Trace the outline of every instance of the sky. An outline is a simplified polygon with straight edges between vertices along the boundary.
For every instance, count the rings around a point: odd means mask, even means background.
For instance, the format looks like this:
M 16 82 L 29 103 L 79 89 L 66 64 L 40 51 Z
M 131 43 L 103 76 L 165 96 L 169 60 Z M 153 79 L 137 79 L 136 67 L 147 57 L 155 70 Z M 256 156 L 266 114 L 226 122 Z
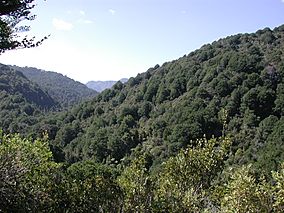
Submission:
M 31 11 L 38 16 L 35 20 L 27 23 L 31 28 L 27 35 L 34 36 L 39 40 L 47 35 L 51 36 L 38 48 L 8 51 L 0 56 L 0 63 L 22 66 L 28 66 L 61 73 L 77 81 L 84 83 L 93 80 L 118 80 L 122 78 L 134 77 L 138 74 L 146 71 L 157 64 L 161 65 L 165 62 L 177 59 L 204 45 L 233 34 L 242 33 L 250 33 L 266 27 L 271 29 L 284 24 L 284 0 L 45 0 L 35 0 L 37 6 Z

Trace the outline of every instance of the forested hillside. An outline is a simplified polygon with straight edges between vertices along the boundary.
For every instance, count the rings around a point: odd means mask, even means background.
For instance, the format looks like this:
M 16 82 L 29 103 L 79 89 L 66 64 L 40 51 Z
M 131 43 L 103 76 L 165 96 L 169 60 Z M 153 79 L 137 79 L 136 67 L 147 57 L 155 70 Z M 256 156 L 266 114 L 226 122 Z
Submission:
M 97 92 L 88 88 L 88 87 L 81 83 L 55 72 L 40 70 L 35 68 L 27 67 L 21 67 L 13 66 L 13 68 L 17 70 L 22 72 L 28 79 L 37 84 L 44 90 L 57 102 L 63 107 L 67 107 L 72 106 L 90 98 L 96 96 Z
M 37 122 L 36 117 L 41 113 L 39 112 L 48 111 L 58 108 L 59 104 L 57 103 L 46 93 L 37 85 L 28 80 L 22 73 L 13 69 L 8 66 L 0 64 L 0 124 L 1 128 L 5 131 L 12 132 L 21 132 L 29 126 Z
M 188 213 L 205 212 L 220 213 L 245 212 L 284 213 L 284 24 L 272 30 L 268 28 L 249 34 L 239 34 L 222 39 L 206 45 L 176 60 L 155 66 L 124 83 L 119 82 L 91 99 L 93 93 L 84 86 L 56 73 L 39 71 L 33 68 L 22 68 L 27 76 L 10 66 L 0 64 L 0 212 L 29 212 L 82 213 L 87 212 L 106 213 Z M 49 36 L 36 41 L 36 37 L 23 36 L 18 33 L 30 31 L 29 21 L 33 21 L 36 17 L 31 11 L 36 5 L 35 0 L 1 0 L 0 5 L 0 55 L 11 50 L 39 47 Z M 62 20 L 53 19 L 53 25 L 60 23 L 62 31 L 74 26 Z M 87 3 L 88 8 L 97 7 L 100 12 L 103 5 Z M 164 15 L 163 22 L 168 29 L 174 30 Z M 146 31 L 147 35 L 141 34 L 146 40 L 148 45 L 152 45 L 147 36 L 154 36 Z M 64 9 L 61 4 L 50 7 L 59 11 Z M 173 11 L 172 7 L 163 7 L 168 14 Z M 92 38 L 92 30 L 85 31 L 80 29 Z M 182 17 L 187 25 L 186 9 Z M 240 5 L 242 9 L 249 9 L 249 5 Z M 160 9 L 160 5 L 153 6 L 153 11 Z M 279 10 L 269 14 L 279 16 Z M 87 23 L 92 14 L 86 13 Z M 134 21 L 140 23 L 139 13 Z M 239 16 L 229 21 L 240 21 Z M 81 10 L 80 17 L 85 16 L 85 11 Z M 74 16 L 74 12 L 68 12 L 68 17 Z M 141 19 L 145 17 L 141 6 Z M 154 17 L 159 17 L 161 13 L 153 13 Z M 116 14 L 115 10 L 109 9 L 112 15 Z M 78 44 L 74 50 L 81 52 Z M 157 33 L 158 38 L 167 34 Z M 191 30 L 191 26 L 181 25 Z M 168 32 L 162 27 L 160 32 Z M 276 4 L 270 8 L 278 9 Z M 102 42 L 100 47 L 104 47 L 106 43 Z M 79 61 L 83 58 L 73 56 Z M 216 9 L 223 5 L 214 5 Z M 33 55 L 32 59 L 36 60 L 37 56 Z M 106 47 L 112 46 L 110 41 Z M 107 36 L 106 41 L 112 40 Z
M 272 30 L 267 28 L 251 34 L 241 34 L 218 40 L 176 60 L 158 65 L 131 79 L 125 84 L 118 82 L 110 89 L 106 90 L 91 100 L 85 101 L 67 110 L 38 117 L 36 111 L 22 108 L 22 103 L 31 103 L 40 109 L 45 106 L 53 107 L 50 97 L 28 99 L 24 94 L 34 94 L 26 91 L 36 91 L 36 94 L 45 94 L 18 72 L 2 65 L 1 90 L 1 114 L 15 112 L 11 118 L 5 116 L 4 131 L 18 131 L 30 138 L 26 139 L 18 135 L 0 133 L 0 210 L 6 212 L 18 212 L 22 209 L 37 212 L 278 212 L 284 212 L 284 153 L 284 81 L 284 25 Z M 24 121 L 16 119 L 26 115 L 37 116 L 35 120 L 14 129 L 13 123 L 19 126 Z M 11 106 L 16 108 L 10 111 Z
M 195 145 L 193 141 L 204 136 L 208 138 L 224 134 L 233 136 L 232 154 L 229 159 L 230 164 L 242 164 L 253 162 L 256 169 L 277 169 L 283 158 L 283 143 L 284 139 L 283 130 L 284 88 L 283 84 L 284 70 L 284 25 L 272 30 L 267 28 L 251 34 L 241 34 L 228 37 L 206 45 L 199 49 L 174 61 L 165 63 L 161 66 L 157 65 L 146 72 L 130 79 L 125 85 L 119 82 L 110 89 L 103 92 L 92 100 L 83 103 L 68 111 L 46 119 L 36 126 L 38 130 L 45 128 L 48 132 L 53 144 L 64 151 L 66 161 L 75 162 L 87 159 L 93 159 L 98 162 L 104 162 L 108 161 L 119 162 L 134 151 L 148 153 L 152 156 L 153 169 L 165 160 L 174 155 L 183 147 Z

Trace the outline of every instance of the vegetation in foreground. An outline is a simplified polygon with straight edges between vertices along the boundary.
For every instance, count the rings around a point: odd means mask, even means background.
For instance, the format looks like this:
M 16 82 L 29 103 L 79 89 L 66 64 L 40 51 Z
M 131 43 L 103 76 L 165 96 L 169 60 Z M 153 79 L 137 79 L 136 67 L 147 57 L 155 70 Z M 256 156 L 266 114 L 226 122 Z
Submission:
M 51 114 L 57 103 L 37 85 L 32 83 L 20 73 L 4 68 L 0 74 L 0 106 L 1 112 L 0 123 L 5 133 L 0 133 L 0 212 L 284 212 L 284 151 L 284 120 L 283 116 L 284 102 L 284 48 L 284 25 L 271 30 L 267 28 L 252 34 L 241 34 L 225 38 L 203 47 L 177 60 L 150 69 L 146 72 L 130 79 L 127 84 L 118 83 L 92 100 L 84 102 L 65 111 Z M 33 20 L 30 10 L 34 7 L 33 0 L 2 0 L 0 4 L 0 54 L 12 49 L 36 47 L 44 40 L 37 42 L 32 39 L 17 40 L 19 30 L 28 31 L 29 27 L 17 25 L 24 20 Z M 19 132 L 27 138 L 12 133 Z
M 32 141 L 15 134 L 8 135 L 0 133 L 0 192 L 1 212 L 8 212 L 284 212 L 284 164 L 276 171 L 272 171 L 272 178 L 268 178 L 264 175 L 256 175 L 251 169 L 250 165 L 231 167 L 226 167 L 224 163 L 230 152 L 231 140 L 225 137 L 195 140 L 196 146 L 183 149 L 175 156 L 165 161 L 158 172 L 152 173 L 149 168 L 151 156 L 146 154 L 138 155 L 127 167 L 117 167 L 113 165 L 103 165 L 90 160 L 73 164 L 69 166 L 53 162 L 52 154 L 48 146 L 47 135 L 41 140 Z

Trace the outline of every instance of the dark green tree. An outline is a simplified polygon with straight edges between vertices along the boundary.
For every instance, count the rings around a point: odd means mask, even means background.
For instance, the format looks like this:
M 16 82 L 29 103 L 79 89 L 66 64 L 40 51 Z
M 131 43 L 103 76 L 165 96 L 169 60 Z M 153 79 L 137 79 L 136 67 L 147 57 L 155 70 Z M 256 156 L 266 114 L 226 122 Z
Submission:
M 53 182 L 55 174 L 60 165 L 54 162 L 52 158 L 52 154 L 45 139 L 45 143 L 39 140 L 32 141 L 28 139 L 23 139 L 18 135 L 4 135 L 0 129 L 0 204 L 0 212 L 43 212 L 49 208 L 54 200 L 51 191 L 54 184 Z
M 122 193 L 116 181 L 116 171 L 110 167 L 96 163 L 93 161 L 82 161 L 82 162 L 73 164 L 67 169 L 66 176 L 66 181 L 61 183 L 64 190 L 64 197 L 60 197 L 61 203 L 60 209 L 62 210 L 62 206 L 65 206 L 64 212 L 111 212 L 119 212 L 119 207 L 121 206 L 122 198 Z
M 35 15 L 31 14 L 31 10 L 35 7 L 34 0 L 4 0 L 0 2 L 0 54 L 12 49 L 27 48 L 35 47 L 41 44 L 47 37 L 45 37 L 41 40 L 37 41 L 33 38 L 24 37 L 23 39 L 19 39 L 18 33 L 27 31 L 31 30 L 29 26 L 19 26 L 19 23 L 26 20 L 31 21 L 35 19 Z

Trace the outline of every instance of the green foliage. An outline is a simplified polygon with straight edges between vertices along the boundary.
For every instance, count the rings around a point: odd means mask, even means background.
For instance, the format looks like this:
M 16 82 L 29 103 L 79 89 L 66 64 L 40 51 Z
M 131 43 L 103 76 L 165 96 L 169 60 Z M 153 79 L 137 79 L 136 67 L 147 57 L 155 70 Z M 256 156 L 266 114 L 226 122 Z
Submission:
M 123 212 L 152 212 L 151 210 L 152 208 L 151 203 L 153 196 L 152 188 L 151 188 L 153 184 L 152 179 L 149 175 L 149 171 L 146 167 L 147 163 L 145 156 L 140 156 L 131 162 L 130 166 L 126 167 L 122 173 L 118 178 L 118 182 L 120 187 L 121 187 L 124 194 L 123 207 Z
M 107 166 L 98 164 L 92 161 L 86 161 L 78 163 L 72 165 L 67 169 L 65 178 L 67 179 L 61 183 L 64 190 L 64 197 L 59 198 L 61 202 L 58 208 L 59 210 L 63 206 L 73 212 L 117 212 L 119 207 L 122 202 L 122 195 L 119 187 L 116 182 L 116 171 Z
M 189 148 L 180 151 L 178 155 L 169 159 L 163 166 L 162 172 L 158 175 L 157 187 L 155 193 L 155 200 L 156 208 L 163 212 L 199 212 L 206 208 L 212 208 L 213 203 L 210 197 L 210 189 L 214 180 L 220 171 L 222 171 L 224 161 L 228 154 L 229 148 L 231 144 L 230 140 L 226 138 L 218 140 L 213 138 L 209 140 L 203 139 L 196 141 L 196 146 Z
M 52 197 L 50 193 L 51 189 L 53 186 L 52 181 L 55 172 L 59 165 L 52 161 L 52 154 L 48 146 L 47 142 L 42 142 L 38 140 L 33 141 L 33 142 L 27 139 L 21 139 L 19 135 L 6 135 L 0 132 L 0 169 L 1 173 L 0 180 L 0 195 L 1 205 L 0 210 L 6 212 L 18 212 L 24 209 L 32 211 L 43 211 L 47 205 L 52 204 Z
M 273 179 L 274 179 L 276 183 L 275 184 L 274 189 L 273 187 L 275 199 L 274 207 L 276 212 L 283 212 L 284 210 L 284 162 L 283 164 L 282 162 L 280 171 L 276 172 L 272 172 Z
M 40 70 L 35 68 L 27 67 L 21 67 L 13 66 L 14 69 L 19 71 L 23 73 L 29 80 L 41 86 L 42 90 L 46 91 L 52 98 L 55 101 L 60 104 L 61 107 L 64 108 L 72 106 L 90 98 L 96 96 L 97 92 L 93 90 L 88 88 L 83 84 L 79 82 L 73 80 L 61 74 L 54 72 Z
M 34 0 L 4 0 L 0 2 L 0 54 L 8 50 L 23 48 L 30 48 L 38 46 L 44 41 L 48 37 L 46 37 L 39 41 L 35 42 L 33 37 L 29 39 L 26 37 L 20 40 L 18 38 L 18 33 L 30 30 L 29 29 L 29 26 L 19 26 L 20 21 L 31 21 L 35 19 L 35 15 L 31 15 L 31 10 L 35 7 Z
M 81 162 L 68 167 L 66 170 L 53 161 L 51 152 L 48 146 L 46 135 L 43 143 L 39 140 L 32 141 L 28 139 L 23 139 L 18 135 L 6 135 L 1 132 L 0 135 L 0 200 L 1 204 L 0 211 L 9 212 L 87 212 L 117 212 L 117 210 L 122 204 L 122 194 L 116 181 L 117 173 L 116 169 L 90 161 Z
M 140 74 L 129 80 L 126 84 L 119 83 L 112 88 L 103 92 L 96 97 L 71 108 L 67 111 L 54 115 L 52 119 L 44 119 L 30 129 L 50 131 L 52 145 L 62 150 L 68 162 L 75 162 L 84 159 L 94 159 L 98 162 L 104 162 L 108 159 L 113 159 L 119 163 L 121 159 L 128 156 L 136 146 L 140 144 L 146 152 L 153 153 L 153 165 L 159 167 L 160 163 L 177 154 L 179 150 L 199 138 L 219 137 L 224 133 L 234 135 L 232 153 L 228 159 L 231 164 L 243 164 L 256 162 L 252 167 L 262 170 L 265 166 L 265 155 L 273 149 L 271 145 L 273 131 L 267 131 L 265 137 L 260 135 L 263 130 L 263 122 L 271 116 L 281 120 L 283 107 L 283 87 L 284 71 L 282 59 L 284 51 L 283 46 L 283 32 L 280 27 L 273 30 L 265 30 L 250 34 L 241 34 L 225 38 L 207 45 L 179 59 L 151 68 L 145 73 Z M 274 169 L 284 160 L 283 156 L 275 151 L 277 158 Z M 222 118 L 222 109 L 227 112 L 225 128 Z M 29 114 L 34 111 L 25 106 L 24 111 Z M 279 152 L 283 151 L 282 144 L 279 138 Z M 17 123 L 10 128 L 18 129 Z M 267 174 L 271 171 L 268 166 Z M 283 133 L 279 132 L 280 139 Z M 276 126 L 281 125 L 277 121 Z
M 284 36 L 283 25 L 273 30 L 265 29 L 252 34 L 241 34 L 225 38 L 207 45 L 177 60 L 152 68 L 123 84 L 119 83 L 90 100 L 83 102 L 63 112 L 43 115 L 43 108 L 51 109 L 54 105 L 46 99 L 43 92 L 19 73 L 2 66 L 0 78 L 0 121 L 5 131 L 13 132 L 17 131 L 36 137 L 47 131 L 50 137 L 50 146 L 57 161 L 65 161 L 68 165 L 56 173 L 55 178 L 49 177 L 50 182 L 40 175 L 46 173 L 46 166 L 37 173 L 26 173 L 28 166 L 18 161 L 18 156 L 7 156 L 14 158 L 13 165 L 2 163 L 3 168 L 11 167 L 11 174 L 19 174 L 17 187 L 10 189 L 21 191 L 18 195 L 16 206 L 24 205 L 28 197 L 40 197 L 37 191 L 47 187 L 46 196 L 38 205 L 46 205 L 55 212 L 63 206 L 67 211 L 124 212 L 283 212 L 283 170 L 280 164 L 284 161 L 283 92 L 284 66 L 283 62 L 284 52 Z M 217 137 L 230 135 L 230 140 Z M 32 188 L 39 183 L 43 184 L 37 189 Z M 27 192 L 26 188 L 33 189 L 31 195 Z M 123 168 L 117 173 L 114 167 Z M 31 166 L 36 166 L 32 161 Z
M 268 182 L 264 176 L 257 176 L 253 173 L 251 165 L 247 165 L 240 167 L 236 169 L 231 169 L 230 172 L 231 173 L 228 182 L 223 186 L 224 192 L 224 196 L 219 198 L 221 201 L 221 212 L 283 212 L 284 208 L 284 203 L 283 182 L 284 184 L 283 162 L 279 171 L 272 171 L 272 181 Z
M 225 195 L 222 199 L 221 204 L 221 211 L 224 212 L 272 212 L 272 199 L 273 197 L 271 188 L 268 184 L 264 179 L 258 184 L 254 176 L 250 174 L 250 166 L 243 166 L 235 171 L 231 176 L 229 183 L 225 187 Z
M 31 82 L 20 72 L 14 70 L 9 67 L 4 65 L 0 65 L 0 125 L 2 129 L 6 132 L 13 132 L 26 133 L 28 128 L 34 124 L 38 122 L 38 117 L 42 112 L 46 111 L 50 111 L 58 107 L 57 103 L 46 93 L 37 85 Z
M 38 106 L 44 108 L 48 109 L 56 106 L 56 104 L 52 98 L 46 93 L 37 85 L 36 84 L 31 82 L 20 72 L 13 69 L 8 66 L 0 64 L 0 82 L 1 82 L 3 87 L 5 87 L 0 91 L 4 91 L 9 94 L 16 95 L 18 96 L 13 97 L 13 101 L 16 103 L 21 102 L 23 98 L 27 100 L 28 102 L 33 103 Z
M 266 125 L 269 127 L 266 127 L 268 132 L 264 137 L 266 137 L 264 144 L 260 145 L 255 155 L 257 156 L 257 161 L 255 164 L 256 168 L 266 172 L 266 174 L 270 174 L 271 169 L 272 170 L 278 170 L 280 167 L 282 161 L 283 163 L 284 138 L 284 119 L 282 116 L 280 120 L 278 120 L 274 117 L 274 120 L 272 116 L 273 121 L 270 122 L 274 121 L 275 123 L 270 123 Z
M 133 158 L 129 165 L 119 170 L 113 164 L 105 165 L 89 160 L 62 167 L 53 161 L 47 142 L 47 136 L 44 136 L 43 142 L 39 140 L 32 141 L 28 139 L 23 139 L 16 135 L 7 135 L 0 132 L 0 198 L 1 204 L 0 211 L 7 212 L 145 212 L 283 212 L 284 204 L 284 190 L 283 186 L 284 176 L 284 168 L 283 163 L 278 172 L 272 172 L 272 182 L 266 180 L 265 176 L 258 176 L 252 172 L 251 166 L 243 166 L 236 168 L 225 168 L 225 162 L 230 152 L 231 142 L 228 138 L 210 139 L 201 139 L 196 141 L 194 146 L 183 149 L 175 156 L 165 161 L 160 170 L 152 173 L 150 169 L 152 156 L 144 154 Z
M 227 138 L 213 139 L 208 140 L 204 139 L 196 141 L 197 145 L 180 151 L 177 156 L 173 157 L 165 161 L 161 169 L 156 173 L 149 172 L 148 163 L 146 156 L 139 156 L 133 159 L 129 166 L 124 169 L 122 173 L 118 178 L 118 182 L 124 195 L 123 204 L 123 212 L 283 212 L 283 173 L 283 167 L 277 172 L 272 172 L 273 181 L 268 181 L 264 175 L 259 176 L 253 172 L 251 165 L 246 165 L 234 168 L 231 167 L 227 168 L 224 163 L 228 156 L 231 146 L 231 141 Z

